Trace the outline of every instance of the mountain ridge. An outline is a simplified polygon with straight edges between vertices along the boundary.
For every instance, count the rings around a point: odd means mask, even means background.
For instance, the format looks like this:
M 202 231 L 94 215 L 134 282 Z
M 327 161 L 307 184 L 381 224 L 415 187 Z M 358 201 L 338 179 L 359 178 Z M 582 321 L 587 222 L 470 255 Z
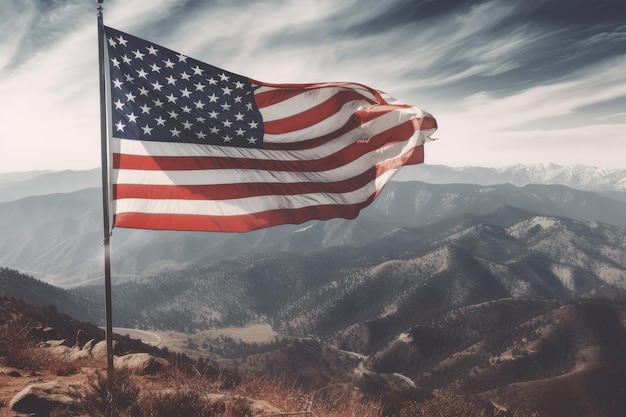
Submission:
M 419 182 L 394 182 L 387 185 L 379 197 L 354 220 L 333 219 L 325 222 L 314 221 L 299 225 L 284 225 L 243 234 L 198 233 L 115 229 L 111 241 L 114 277 L 122 281 L 187 266 L 250 253 L 266 253 L 274 251 L 307 251 L 329 247 L 364 243 L 399 228 L 423 225 L 464 213 L 491 213 L 504 206 L 511 206 L 542 215 L 566 217 L 581 221 L 594 221 L 621 226 L 626 225 L 626 203 L 590 192 L 576 190 L 558 185 L 531 185 L 520 187 L 509 185 L 482 186 L 469 184 L 452 184 L 436 185 Z M 6 237 L 0 244 L 0 264 L 32 274 L 50 283 L 68 286 L 80 284 L 101 277 L 102 265 L 102 210 L 97 187 L 69 193 L 29 197 L 15 201 L 0 203 L 0 232 Z

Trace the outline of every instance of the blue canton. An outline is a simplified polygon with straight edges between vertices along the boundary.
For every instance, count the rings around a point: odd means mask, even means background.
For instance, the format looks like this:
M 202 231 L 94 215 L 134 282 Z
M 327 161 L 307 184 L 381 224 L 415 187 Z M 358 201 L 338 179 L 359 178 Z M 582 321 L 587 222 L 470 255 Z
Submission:
M 195 143 L 254 148 L 262 148 L 263 128 L 262 118 L 254 100 L 254 88 L 248 79 L 201 62 L 111 28 L 105 27 L 108 45 L 111 88 L 112 120 L 112 135 L 119 138 L 167 142 Z

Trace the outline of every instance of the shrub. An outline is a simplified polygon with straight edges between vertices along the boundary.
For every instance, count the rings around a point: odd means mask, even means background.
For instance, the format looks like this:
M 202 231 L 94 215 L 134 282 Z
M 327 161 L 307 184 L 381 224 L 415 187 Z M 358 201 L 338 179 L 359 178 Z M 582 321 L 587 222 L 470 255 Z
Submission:
M 97 372 L 95 380 L 91 381 L 87 391 L 79 400 L 79 406 L 82 411 L 93 417 L 136 417 L 141 415 L 140 410 L 137 403 L 137 399 L 140 389 L 133 379 L 129 371 L 125 370 L 116 370 L 113 374 L 110 381 L 108 376 Z
M 198 417 L 209 417 L 218 415 L 224 410 L 219 404 L 215 404 L 203 398 L 197 392 L 183 391 L 176 391 L 171 393 L 160 394 L 153 397 L 145 398 L 142 402 L 142 407 L 146 416 L 175 416 Z
M 530 414 L 519 411 L 504 412 L 495 410 L 489 411 L 475 404 L 464 400 L 451 394 L 444 394 L 422 402 L 411 402 L 404 408 L 400 412 L 400 417 L 538 417 L 537 413 Z

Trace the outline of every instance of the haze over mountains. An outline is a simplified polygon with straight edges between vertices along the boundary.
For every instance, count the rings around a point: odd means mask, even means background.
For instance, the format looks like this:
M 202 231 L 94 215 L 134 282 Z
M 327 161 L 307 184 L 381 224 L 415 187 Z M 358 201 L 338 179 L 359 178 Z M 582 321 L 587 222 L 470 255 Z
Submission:
M 626 171 L 613 171 L 609 179 L 598 175 L 599 170 L 586 167 L 544 168 L 538 172 L 533 168 L 513 167 L 503 172 L 502 184 L 486 186 L 455 183 L 434 185 L 422 182 L 392 182 L 384 190 L 380 197 L 354 221 L 336 220 L 325 222 L 310 222 L 303 225 L 287 225 L 244 234 L 184 233 L 116 229 L 111 241 L 115 281 L 122 281 L 228 257 L 259 252 L 312 250 L 348 244 L 361 244 L 397 228 L 423 225 L 464 213 L 489 213 L 498 208 L 512 206 L 540 215 L 562 216 L 581 221 L 596 221 L 618 226 L 626 226 L 625 201 L 609 197 L 608 184 L 613 184 L 615 190 L 620 190 L 626 185 Z M 0 265 L 30 273 L 45 281 L 59 285 L 76 285 L 102 277 L 102 219 L 98 172 L 93 171 L 48 173 L 19 181 L 7 182 L 8 174 L 0 174 L 0 194 L 9 189 L 14 196 L 22 184 L 31 196 L 0 203 L 0 233 L 6 237 L 0 244 Z M 498 175 L 484 177 L 492 169 L 478 168 L 455 169 L 436 166 L 427 166 L 420 176 L 439 182 L 462 178 L 470 182 L 473 177 L 497 183 Z M 512 170 L 519 173 L 520 178 L 543 178 L 548 182 L 569 178 L 580 184 L 585 173 L 596 181 L 585 180 L 585 188 L 603 190 L 604 195 L 569 188 L 559 185 L 537 185 L 515 186 L 505 183 L 512 179 Z M 95 187 L 76 190 L 86 183 Z

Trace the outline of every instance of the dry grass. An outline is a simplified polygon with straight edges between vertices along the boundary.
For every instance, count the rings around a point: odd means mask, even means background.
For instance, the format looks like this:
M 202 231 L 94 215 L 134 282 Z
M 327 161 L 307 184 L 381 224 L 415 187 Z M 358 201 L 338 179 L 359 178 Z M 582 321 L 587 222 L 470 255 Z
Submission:
M 464 400 L 451 394 L 446 393 L 422 402 L 410 402 L 400 413 L 400 417 L 538 417 L 538 414 L 534 413 L 530 414 L 519 411 L 515 411 L 507 412 L 499 410 L 488 410 L 476 404 Z
M 202 361 L 192 361 L 188 358 L 174 355 L 170 357 L 171 366 L 156 375 L 139 376 L 125 370 L 116 370 L 110 380 L 106 375 L 103 362 L 88 358 L 72 360 L 63 355 L 55 354 L 53 349 L 42 349 L 28 339 L 27 335 L 32 323 L 24 318 L 4 315 L 0 331 L 0 365 L 14 367 L 22 370 L 40 372 L 47 375 L 72 378 L 78 373 L 81 381 L 90 381 L 75 390 L 72 410 L 57 410 L 50 416 L 135 417 L 180 416 L 195 417 L 245 417 L 275 415 L 286 413 L 306 412 L 309 417 L 381 417 L 383 410 L 381 402 L 367 398 L 355 390 L 329 398 L 327 394 L 318 391 L 306 392 L 294 384 L 287 383 L 287 378 L 273 378 L 249 375 L 242 378 L 212 368 Z M 410 403 L 401 412 L 399 417 L 504 417 L 504 414 L 494 414 L 450 395 L 445 395 L 420 403 Z M 534 417 L 520 412 L 506 414 L 507 417 Z

